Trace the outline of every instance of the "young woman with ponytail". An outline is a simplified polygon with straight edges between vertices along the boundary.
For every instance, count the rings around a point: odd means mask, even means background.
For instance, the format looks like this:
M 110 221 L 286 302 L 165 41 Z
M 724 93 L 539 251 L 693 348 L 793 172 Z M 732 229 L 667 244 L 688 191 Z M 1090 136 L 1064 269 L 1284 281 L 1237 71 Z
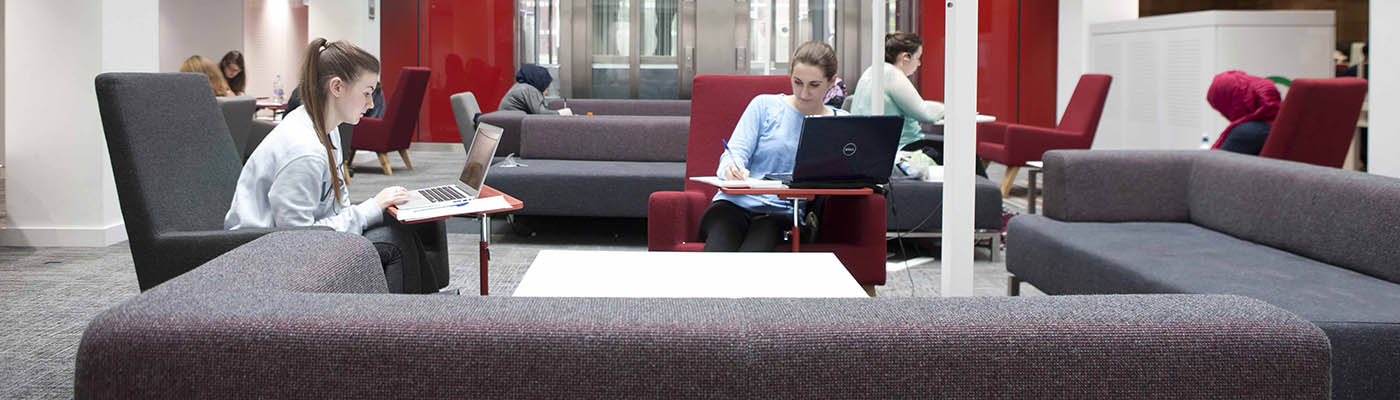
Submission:
M 344 41 L 330 42 L 318 37 L 307 47 L 299 88 L 304 104 L 290 111 L 252 154 L 242 170 L 231 206 L 224 223 L 226 229 L 312 226 L 326 226 L 338 231 L 362 234 L 373 242 L 381 257 L 390 291 L 398 293 L 432 293 L 446 285 L 448 278 L 444 225 L 440 222 L 404 226 L 383 211 L 389 206 L 406 202 L 409 195 L 406 189 L 397 186 L 385 188 L 372 198 L 352 205 L 340 168 L 342 144 L 337 130 L 340 123 L 356 124 L 363 113 L 373 106 L 372 96 L 379 78 L 380 64 L 374 56 Z M 440 248 L 444 251 L 427 251 L 426 247 Z

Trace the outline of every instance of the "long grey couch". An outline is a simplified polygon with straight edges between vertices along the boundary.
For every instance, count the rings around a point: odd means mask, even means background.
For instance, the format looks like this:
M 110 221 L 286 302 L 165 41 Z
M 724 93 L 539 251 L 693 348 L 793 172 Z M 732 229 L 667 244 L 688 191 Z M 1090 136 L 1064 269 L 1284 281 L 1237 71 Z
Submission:
M 1109 296 L 1006 298 L 860 299 L 712 299 L 534 298 L 390 295 L 372 244 L 357 235 L 333 232 L 298 232 L 267 235 L 100 314 L 88 326 L 78 350 L 75 380 L 77 398 L 746 398 L 1137 398 L 1326 399 L 1328 344 L 1321 330 L 1296 316 L 1260 301 L 1234 296 Z
M 566 102 L 576 116 L 584 116 L 589 112 L 593 112 L 595 116 L 656 116 L 688 117 L 690 113 L 690 100 L 606 99 L 573 99 Z M 496 111 L 481 115 L 478 121 L 491 124 L 503 128 L 503 135 L 497 151 L 498 155 L 503 156 L 513 153 L 520 154 L 521 130 L 523 120 L 529 115 L 520 111 Z M 554 99 L 548 105 L 549 109 L 557 110 L 564 107 L 564 100 Z
M 1400 260 L 1400 180 L 1355 172 L 1215 151 L 1154 152 L 1116 151 L 1054 151 L 1045 154 L 1045 216 L 1018 216 L 1010 222 L 1007 235 L 1007 270 L 1049 294 L 1199 293 L 1243 295 L 1259 299 L 1301 315 L 1327 332 L 1334 350 L 1332 361 L 1333 393 L 1336 399 L 1400 398 Z
M 526 207 L 514 214 L 541 216 L 646 217 L 650 193 L 683 190 L 689 117 L 621 116 L 557 116 L 533 115 L 522 119 L 519 155 L 526 166 L 510 168 L 493 167 L 487 177 L 488 184 L 523 201 Z

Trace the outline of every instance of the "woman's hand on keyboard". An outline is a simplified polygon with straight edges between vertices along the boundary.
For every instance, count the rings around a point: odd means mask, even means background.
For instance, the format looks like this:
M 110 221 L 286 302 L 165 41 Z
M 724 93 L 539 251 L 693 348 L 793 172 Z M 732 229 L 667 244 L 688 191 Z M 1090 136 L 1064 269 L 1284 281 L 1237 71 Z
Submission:
M 409 201 L 409 191 L 403 187 L 397 186 L 385 188 L 374 197 L 374 199 L 380 208 L 384 209 L 391 205 L 403 204 Z

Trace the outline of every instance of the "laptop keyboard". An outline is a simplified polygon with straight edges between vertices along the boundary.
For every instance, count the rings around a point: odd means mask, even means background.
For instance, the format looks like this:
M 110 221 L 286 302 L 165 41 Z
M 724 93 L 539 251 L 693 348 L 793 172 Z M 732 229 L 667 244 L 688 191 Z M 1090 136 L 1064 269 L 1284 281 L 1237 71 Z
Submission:
M 432 203 L 465 200 L 469 197 L 462 191 L 454 185 L 446 185 L 444 186 L 433 187 L 419 190 L 420 193 Z

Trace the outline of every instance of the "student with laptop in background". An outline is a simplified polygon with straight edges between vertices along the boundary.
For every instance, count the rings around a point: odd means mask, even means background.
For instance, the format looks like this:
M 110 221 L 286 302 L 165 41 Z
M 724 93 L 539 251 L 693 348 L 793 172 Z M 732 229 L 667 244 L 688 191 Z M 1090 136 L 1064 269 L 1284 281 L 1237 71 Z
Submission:
M 799 46 L 791 57 L 790 76 L 793 95 L 770 94 L 756 96 L 746 108 L 726 145 L 727 149 L 720 157 L 717 176 L 727 181 L 792 173 L 804 118 L 811 116 L 828 116 L 846 113 L 823 104 L 824 96 L 833 84 L 838 66 L 835 52 L 828 44 L 818 41 L 810 41 Z M 700 219 L 699 236 L 705 243 L 704 251 L 772 251 L 783 238 L 783 234 L 791 225 L 793 211 L 790 204 L 773 195 L 729 195 L 721 192 L 717 194 Z
M 365 51 L 342 40 L 330 43 L 318 37 L 306 49 L 299 88 L 304 104 L 291 111 L 252 154 L 241 172 L 233 200 L 224 223 L 225 229 L 327 226 L 337 231 L 362 234 L 371 241 L 378 252 L 391 293 L 433 293 L 446 284 L 449 279 L 445 254 L 429 254 L 424 243 L 445 244 L 445 227 L 442 221 L 412 225 L 401 225 L 396 218 L 384 216 L 387 206 L 408 202 L 410 195 L 406 189 L 396 186 L 383 189 L 371 199 L 352 205 L 340 168 L 342 153 L 338 126 L 343 123 L 356 125 L 364 112 L 374 105 L 372 98 L 379 77 L 379 60 Z

